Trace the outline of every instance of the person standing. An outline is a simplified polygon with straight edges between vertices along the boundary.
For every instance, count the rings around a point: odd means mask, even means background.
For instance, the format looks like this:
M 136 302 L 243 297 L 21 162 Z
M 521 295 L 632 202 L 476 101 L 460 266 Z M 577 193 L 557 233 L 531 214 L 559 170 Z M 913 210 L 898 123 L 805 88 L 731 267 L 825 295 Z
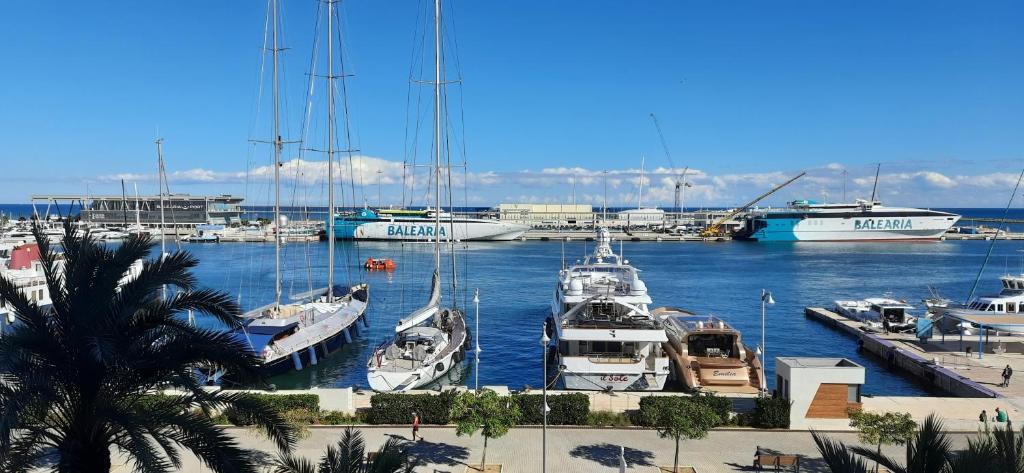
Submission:
M 985 430 L 988 431 L 988 418 L 986 410 L 982 410 L 979 416 L 979 422 L 980 422 L 985 426 Z
M 1014 371 L 1008 363 L 1002 372 L 1003 382 L 1002 387 L 1008 387 L 1009 385 L 1010 379 Z
M 422 440 L 422 438 L 418 436 L 418 434 L 420 423 L 420 419 L 417 413 L 413 411 L 412 434 L 413 441 Z

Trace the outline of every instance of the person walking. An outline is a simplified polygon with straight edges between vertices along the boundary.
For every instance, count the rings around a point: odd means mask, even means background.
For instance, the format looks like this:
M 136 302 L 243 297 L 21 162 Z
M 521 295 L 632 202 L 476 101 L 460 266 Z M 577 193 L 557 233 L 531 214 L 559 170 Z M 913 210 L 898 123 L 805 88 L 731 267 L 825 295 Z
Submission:
M 420 415 L 413 412 L 413 440 L 414 442 L 418 440 L 423 440 L 423 437 L 420 437 Z
M 979 422 L 983 424 L 985 428 L 986 431 L 988 431 L 988 418 L 987 411 L 983 409 L 980 414 L 979 417 Z
M 1008 387 L 1009 385 L 1010 379 L 1014 371 L 1008 363 L 1002 372 L 1003 383 L 1001 387 Z

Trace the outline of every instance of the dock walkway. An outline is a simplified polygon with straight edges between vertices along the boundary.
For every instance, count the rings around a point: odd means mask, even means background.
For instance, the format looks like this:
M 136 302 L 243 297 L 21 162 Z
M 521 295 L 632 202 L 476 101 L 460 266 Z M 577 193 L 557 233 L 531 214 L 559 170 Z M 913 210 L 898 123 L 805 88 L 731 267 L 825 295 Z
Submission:
M 914 376 L 923 382 L 958 397 L 1024 397 L 1024 380 L 1011 378 L 1010 387 L 1001 387 L 1001 374 L 1004 367 L 1009 364 L 1018 376 L 1024 373 L 1024 341 L 1019 337 L 997 336 L 986 336 L 983 353 L 979 357 L 977 336 L 962 338 L 958 335 L 937 336 L 922 344 L 913 334 L 880 333 L 866 331 L 860 323 L 823 308 L 808 307 L 805 311 L 805 315 L 852 337 L 861 348 L 885 360 L 893 369 L 900 369 Z M 972 353 L 966 353 L 969 346 Z

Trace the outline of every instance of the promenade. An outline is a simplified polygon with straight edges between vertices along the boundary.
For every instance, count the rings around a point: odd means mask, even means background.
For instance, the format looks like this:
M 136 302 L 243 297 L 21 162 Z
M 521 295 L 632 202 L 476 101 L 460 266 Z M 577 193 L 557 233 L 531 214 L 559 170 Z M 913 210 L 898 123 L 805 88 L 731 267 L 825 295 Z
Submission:
M 620 445 L 625 448 L 629 472 L 656 472 L 659 466 L 672 466 L 674 440 L 660 438 L 654 430 L 615 429 L 548 428 L 548 472 L 613 472 L 618 470 Z M 827 470 L 818 458 L 817 450 L 808 431 L 762 431 L 743 429 L 713 431 L 706 439 L 681 442 L 680 464 L 694 467 L 699 473 L 716 472 L 753 471 L 751 464 L 756 446 L 780 453 L 804 455 L 800 471 L 822 472 Z M 468 464 L 478 464 L 482 450 L 482 437 L 457 437 L 453 427 L 426 427 L 421 430 L 425 440 L 417 443 L 414 451 L 425 463 L 415 470 L 421 472 L 466 472 Z M 503 438 L 490 440 L 488 450 L 488 464 L 503 464 L 505 473 L 541 471 L 542 446 L 542 430 L 538 428 L 516 428 Z M 299 444 L 295 453 L 314 461 L 319 459 L 327 445 L 335 443 L 344 427 L 310 427 L 308 434 Z M 369 450 L 376 450 L 390 435 L 409 439 L 411 434 L 407 428 L 360 426 Z M 266 452 L 269 462 L 276 454 L 272 443 L 252 429 L 230 428 L 245 447 Z M 192 457 L 187 456 L 181 472 L 209 472 Z M 973 434 L 951 434 L 956 448 L 964 448 Z M 828 433 L 831 437 L 856 445 L 856 435 L 852 433 Z M 882 450 L 898 459 L 903 457 L 903 447 L 889 447 Z M 113 469 L 119 473 L 132 471 L 127 465 Z

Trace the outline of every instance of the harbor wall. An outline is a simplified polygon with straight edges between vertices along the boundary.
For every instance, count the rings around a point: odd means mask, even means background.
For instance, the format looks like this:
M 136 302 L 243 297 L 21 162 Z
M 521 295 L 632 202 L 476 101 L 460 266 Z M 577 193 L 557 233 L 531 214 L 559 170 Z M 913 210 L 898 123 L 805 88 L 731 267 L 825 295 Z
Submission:
M 805 309 L 806 316 L 855 339 L 859 348 L 884 360 L 888 367 L 900 370 L 931 386 L 957 397 L 976 398 L 994 398 L 1003 397 L 999 393 L 955 371 L 934 363 L 925 352 L 908 349 L 906 343 L 896 343 L 879 335 L 861 330 L 857 323 L 826 309 L 810 307 Z

